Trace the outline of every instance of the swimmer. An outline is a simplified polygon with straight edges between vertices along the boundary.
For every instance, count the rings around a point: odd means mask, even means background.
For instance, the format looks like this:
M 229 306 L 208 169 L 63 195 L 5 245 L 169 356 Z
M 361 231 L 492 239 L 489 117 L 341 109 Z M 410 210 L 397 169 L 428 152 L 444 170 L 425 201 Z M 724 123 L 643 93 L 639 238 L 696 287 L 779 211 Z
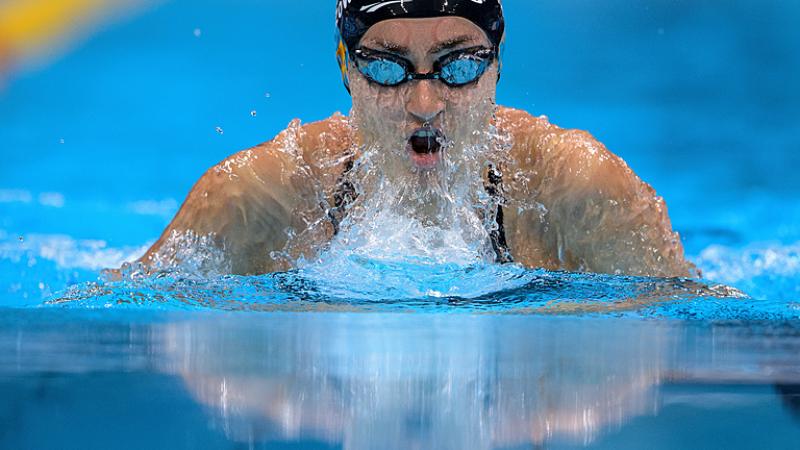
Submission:
M 497 262 L 513 262 L 532 268 L 646 276 L 681 277 L 699 275 L 686 259 L 679 236 L 673 231 L 664 201 L 621 160 L 585 131 L 560 128 L 543 117 L 495 104 L 505 26 L 501 0 L 419 0 L 413 1 L 337 0 L 336 22 L 339 35 L 337 57 L 345 86 L 352 96 L 353 107 L 349 118 L 337 113 L 323 121 L 301 125 L 296 120 L 273 140 L 228 157 L 201 177 L 162 236 L 138 262 L 151 271 L 181 263 L 181 243 L 190 241 L 210 243 L 230 274 L 259 274 L 292 268 L 292 258 L 312 256 L 331 242 L 354 215 L 368 216 L 370 206 L 381 205 L 380 192 L 393 191 L 395 209 L 447 229 L 447 212 L 459 217 L 470 214 L 480 219 L 486 244 Z M 464 213 L 465 208 L 444 208 L 465 191 L 475 212 Z M 463 180 L 478 180 L 481 192 L 457 189 L 471 183 Z

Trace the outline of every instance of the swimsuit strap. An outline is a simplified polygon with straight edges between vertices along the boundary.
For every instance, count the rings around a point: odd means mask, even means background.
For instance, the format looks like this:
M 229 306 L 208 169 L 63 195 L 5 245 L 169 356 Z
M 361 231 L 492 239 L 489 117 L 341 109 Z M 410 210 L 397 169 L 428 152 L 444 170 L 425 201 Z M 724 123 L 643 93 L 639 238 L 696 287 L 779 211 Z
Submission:
M 334 235 L 338 234 L 340 224 L 345 214 L 345 210 L 347 206 L 357 199 L 358 194 L 348 175 L 354 166 L 353 158 L 346 160 L 344 169 L 337 179 L 335 191 L 333 195 L 334 204 L 333 208 L 328 209 L 327 214 L 334 228 Z
M 493 164 L 488 170 L 488 183 L 484 186 L 486 191 L 492 198 L 497 207 L 495 214 L 496 227 L 490 231 L 490 239 L 496 255 L 495 261 L 499 263 L 511 263 L 513 259 L 507 241 L 504 226 L 503 204 L 505 200 L 502 190 L 502 173 Z M 345 164 L 344 170 L 337 180 L 336 187 L 333 197 L 334 206 L 328 210 L 327 214 L 334 229 L 334 235 L 338 234 L 341 222 L 344 217 L 347 206 L 357 199 L 358 193 L 348 176 L 354 166 L 353 160 L 349 159 Z
M 495 216 L 497 227 L 490 231 L 490 239 L 496 255 L 496 262 L 501 263 L 509 263 L 513 262 L 513 258 L 507 242 L 504 224 L 503 204 L 505 203 L 502 186 L 502 172 L 493 165 L 490 165 L 488 172 L 488 184 L 485 185 L 486 192 L 493 198 L 493 202 L 497 205 Z

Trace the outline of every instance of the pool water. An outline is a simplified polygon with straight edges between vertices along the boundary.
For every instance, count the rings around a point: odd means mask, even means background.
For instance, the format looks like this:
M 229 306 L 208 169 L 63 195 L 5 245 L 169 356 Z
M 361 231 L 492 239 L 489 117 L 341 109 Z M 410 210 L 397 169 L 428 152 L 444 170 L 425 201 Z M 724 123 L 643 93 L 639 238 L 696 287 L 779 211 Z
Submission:
M 800 337 L 796 327 L 762 325 L 711 325 L 679 321 L 616 320 L 554 317 L 417 314 L 281 313 L 232 315 L 101 311 L 15 310 L 0 317 L 0 414 L 4 424 L 0 442 L 3 448 L 402 448 L 565 448 L 588 446 L 596 448 L 794 448 L 800 436 L 797 357 Z
M 498 102 L 549 117 L 555 124 L 589 130 L 663 195 L 690 259 L 703 271 L 703 280 L 667 280 L 526 270 L 515 266 L 432 264 L 352 259 L 330 267 L 337 276 L 325 277 L 313 268 L 252 278 L 185 272 L 153 279 L 100 280 L 100 270 L 137 258 L 158 237 L 199 175 L 227 155 L 271 138 L 296 116 L 307 123 L 350 108 L 333 56 L 333 1 L 153 0 L 121 2 L 54 48 L 53 54 L 15 66 L 0 97 L 0 448 L 644 448 L 795 448 L 800 436 L 800 246 L 800 127 L 800 31 L 800 4 L 790 0 L 661 0 L 639 3 L 505 0 L 508 31 Z

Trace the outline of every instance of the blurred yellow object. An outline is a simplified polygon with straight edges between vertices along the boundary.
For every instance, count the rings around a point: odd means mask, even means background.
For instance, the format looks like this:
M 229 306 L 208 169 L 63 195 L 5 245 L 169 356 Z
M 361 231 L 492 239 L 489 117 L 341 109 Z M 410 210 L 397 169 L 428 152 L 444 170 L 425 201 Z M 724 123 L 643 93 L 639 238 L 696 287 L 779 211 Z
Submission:
M 119 14 L 121 10 L 126 14 L 137 7 L 156 3 L 157 0 L 0 0 L 0 91 L 3 87 L 3 75 L 9 71 L 13 63 L 17 68 L 37 59 L 48 59 L 58 52 L 63 51 L 76 36 L 89 34 L 92 30 L 91 25 L 100 20 L 106 20 L 110 15 Z
M 0 49 L 0 53 L 5 53 L 7 57 L 17 59 L 34 52 L 52 42 L 61 36 L 71 31 L 100 10 L 109 5 L 110 0 L 8 0 L 0 4 Z

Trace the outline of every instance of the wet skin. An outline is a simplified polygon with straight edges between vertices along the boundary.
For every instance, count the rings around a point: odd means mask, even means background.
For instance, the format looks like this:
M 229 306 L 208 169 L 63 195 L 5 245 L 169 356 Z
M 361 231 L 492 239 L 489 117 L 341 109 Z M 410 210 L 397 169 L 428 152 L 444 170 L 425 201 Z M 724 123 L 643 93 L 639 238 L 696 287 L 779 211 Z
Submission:
M 505 232 L 514 261 L 526 266 L 550 269 L 655 276 L 695 276 L 693 266 L 685 260 L 678 233 L 673 232 L 664 201 L 621 160 L 585 131 L 558 128 L 543 117 L 534 117 L 523 111 L 494 105 L 497 74 L 496 61 L 475 84 L 453 89 L 436 80 L 412 81 L 398 87 L 383 87 L 370 82 L 352 66 L 348 73 L 353 99 L 353 114 L 350 119 L 338 114 L 320 122 L 292 126 L 268 142 L 229 157 L 202 176 L 163 235 L 139 261 L 147 267 L 158 268 L 180 262 L 173 241 L 188 231 L 198 236 L 212 236 L 233 274 L 257 274 L 290 268 L 269 255 L 285 248 L 290 239 L 286 229 L 302 230 L 313 224 L 323 224 L 320 240 L 307 242 L 307 254 L 334 235 L 319 197 L 332 204 L 335 187 L 348 159 L 354 158 L 363 142 L 395 139 L 399 144 L 424 123 L 437 128 L 457 145 L 470 145 L 474 131 L 490 123 L 510 137 L 511 147 L 503 157 L 504 193 L 508 206 L 504 210 Z M 393 19 L 374 25 L 362 39 L 362 47 L 392 52 L 409 60 L 419 74 L 432 71 L 434 62 L 451 51 L 478 46 L 491 47 L 482 29 L 462 18 Z M 430 167 L 432 155 L 420 157 L 409 150 L 408 170 Z M 539 208 L 517 208 L 513 205 L 536 203 Z

